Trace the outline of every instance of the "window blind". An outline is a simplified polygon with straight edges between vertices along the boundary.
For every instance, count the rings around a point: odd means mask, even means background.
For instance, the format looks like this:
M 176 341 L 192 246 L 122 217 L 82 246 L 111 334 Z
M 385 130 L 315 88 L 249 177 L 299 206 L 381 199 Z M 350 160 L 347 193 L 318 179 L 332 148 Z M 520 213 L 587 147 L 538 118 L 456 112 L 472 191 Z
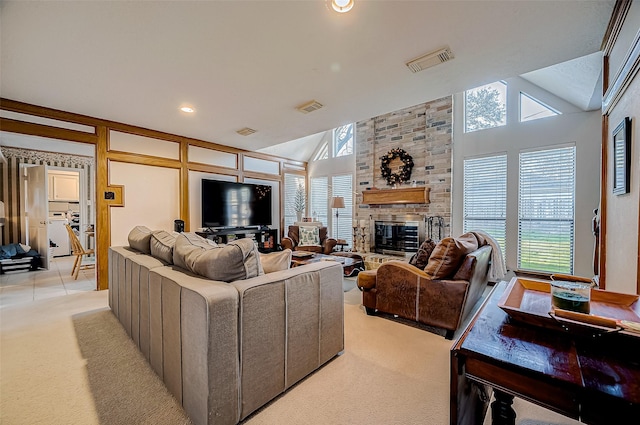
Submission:
M 287 234 L 289 226 L 294 224 L 297 219 L 297 214 L 294 207 L 295 196 L 298 185 L 305 187 L 305 177 L 300 175 L 285 173 L 284 178 L 284 223 L 285 235 Z
M 328 207 L 329 203 L 328 198 L 328 177 L 317 177 L 310 180 L 311 189 L 310 202 L 309 206 L 312 217 L 317 216 L 317 220 L 323 223 L 324 226 L 328 226 Z
M 496 156 L 468 159 L 464 160 L 463 225 L 464 232 L 476 230 L 481 230 L 489 234 L 497 241 L 504 252 L 506 248 L 506 219 L 507 175 L 507 157 L 505 153 Z
M 338 213 L 338 221 L 332 223 L 332 235 L 337 239 L 344 239 L 349 246 L 353 247 L 352 241 L 353 201 L 352 180 L 354 179 L 351 174 L 341 175 L 332 176 L 332 197 L 339 196 L 344 197 L 345 208 L 336 209 L 332 209 L 333 222 L 335 219 L 336 210 Z
M 574 238 L 575 180 L 575 146 L 520 153 L 519 165 L 518 269 L 573 274 Z

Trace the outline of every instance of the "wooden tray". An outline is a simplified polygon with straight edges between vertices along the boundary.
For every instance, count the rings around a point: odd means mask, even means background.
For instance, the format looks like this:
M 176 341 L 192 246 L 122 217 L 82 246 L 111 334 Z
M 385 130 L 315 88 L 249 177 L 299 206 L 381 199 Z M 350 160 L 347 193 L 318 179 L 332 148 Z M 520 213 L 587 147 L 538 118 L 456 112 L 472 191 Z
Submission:
M 568 330 L 583 328 L 601 332 L 609 332 L 613 329 L 609 329 L 588 322 L 590 317 L 585 317 L 581 320 L 572 320 L 559 317 L 552 313 L 550 281 L 513 277 L 497 305 L 514 319 L 532 325 L 555 329 L 564 328 Z M 598 316 L 620 321 L 640 322 L 640 309 L 639 296 L 595 289 L 591 289 L 590 315 L 586 315 L 579 313 L 574 314 L 575 317 L 585 316 Z M 614 330 L 638 337 L 640 334 L 618 328 Z

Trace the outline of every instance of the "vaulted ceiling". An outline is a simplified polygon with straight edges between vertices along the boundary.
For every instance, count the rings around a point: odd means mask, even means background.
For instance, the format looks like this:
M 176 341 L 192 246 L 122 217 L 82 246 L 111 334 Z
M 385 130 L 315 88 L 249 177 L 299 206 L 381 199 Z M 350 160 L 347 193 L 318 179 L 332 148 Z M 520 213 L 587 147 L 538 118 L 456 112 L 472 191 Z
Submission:
M 560 95 L 584 110 L 594 106 L 594 74 L 598 76 L 599 64 L 590 56 L 599 50 L 615 1 L 357 1 L 349 13 L 337 14 L 322 0 L 296 1 L 120 1 L 1 1 L 0 92 L 2 97 L 196 138 L 245 149 L 254 150 L 309 136 L 342 125 L 421 103 L 501 79 L 521 75 L 544 88 L 560 89 Z M 414 74 L 404 65 L 407 61 L 448 45 L 455 59 Z M 316 99 L 324 108 L 302 115 L 295 107 Z M 258 131 L 248 137 L 235 133 L 246 126 Z M 197 110 L 189 115 L 178 109 L 186 104 Z M 554 80 L 554 76 L 573 81 L 570 85 Z M 587 55 L 589 66 L 582 60 L 570 62 Z M 590 73 L 584 79 L 577 72 Z M 564 67 L 551 67 L 564 62 Z

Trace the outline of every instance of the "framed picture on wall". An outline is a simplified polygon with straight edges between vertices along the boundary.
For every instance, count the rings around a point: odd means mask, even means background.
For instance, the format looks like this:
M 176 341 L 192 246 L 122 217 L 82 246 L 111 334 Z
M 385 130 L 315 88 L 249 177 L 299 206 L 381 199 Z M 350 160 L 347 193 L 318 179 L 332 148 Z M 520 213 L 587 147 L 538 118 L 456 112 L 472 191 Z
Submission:
M 617 126 L 613 132 L 613 163 L 614 167 L 613 180 L 613 193 L 619 195 L 629 193 L 630 189 L 630 168 L 631 134 L 631 120 L 626 116 L 623 121 Z

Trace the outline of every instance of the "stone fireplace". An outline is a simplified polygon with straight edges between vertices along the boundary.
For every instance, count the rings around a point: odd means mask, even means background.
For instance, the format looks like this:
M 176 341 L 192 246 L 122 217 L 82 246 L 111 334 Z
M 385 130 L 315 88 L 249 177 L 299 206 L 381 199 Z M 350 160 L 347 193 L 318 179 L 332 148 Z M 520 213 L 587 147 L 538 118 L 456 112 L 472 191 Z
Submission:
M 407 236 L 406 229 L 417 227 L 417 246 L 427 238 L 439 239 L 450 235 L 451 206 L 452 128 L 452 96 L 442 98 L 359 122 L 356 126 L 356 207 L 354 213 L 354 222 L 365 223 L 369 233 L 366 243 L 360 245 L 359 250 L 403 255 L 417 251 L 416 242 Z M 409 181 L 394 187 L 401 189 L 411 187 L 426 188 L 427 201 L 414 203 L 399 196 L 380 201 L 368 196 L 363 202 L 363 192 L 378 190 L 386 194 L 393 190 L 381 173 L 381 157 L 396 148 L 401 148 L 412 157 L 414 164 Z M 393 235 L 402 233 L 403 240 L 390 241 L 386 235 Z M 381 227 L 382 223 L 389 223 L 388 227 Z M 392 249 L 402 246 L 404 250 Z

